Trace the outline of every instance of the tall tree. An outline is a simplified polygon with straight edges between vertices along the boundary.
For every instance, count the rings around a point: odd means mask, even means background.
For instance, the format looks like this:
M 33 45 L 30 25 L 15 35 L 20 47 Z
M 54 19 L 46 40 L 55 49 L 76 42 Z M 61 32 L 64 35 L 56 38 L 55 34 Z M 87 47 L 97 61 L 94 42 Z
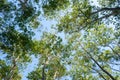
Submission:
M 34 8 L 36 6 L 33 6 L 32 2 L 27 0 L 9 0 L 11 1 L 5 0 L 1 0 L 0 3 L 0 54 L 6 55 L 5 60 L 0 60 L 0 79 L 9 80 L 20 80 L 21 78 L 21 76 L 19 76 L 19 73 L 21 66 L 18 65 L 23 64 L 26 62 L 30 61 L 30 57 L 32 50 L 32 46 L 34 46 L 32 40 L 33 33 L 31 29 L 34 28 L 30 25 L 31 21 L 34 23 L 34 21 L 39 14 Z
M 97 80 L 101 79 L 106 80 L 118 80 L 120 77 L 119 63 L 120 57 L 120 4 L 120 0 L 96 0 L 97 2 L 95 3 L 91 0 L 41 0 L 43 1 L 37 0 L 1 0 L 0 3 L 0 54 L 7 56 L 3 59 L 0 59 L 0 79 L 9 80 L 20 80 L 22 76 L 20 76 L 19 72 L 21 68 L 20 64 L 23 64 L 31 60 L 30 55 L 34 55 L 39 57 L 39 63 L 37 67 L 33 72 L 29 73 L 28 79 L 33 80 L 40 80 L 38 79 L 47 80 L 60 79 L 63 77 L 68 76 L 74 80 L 78 79 L 87 80 Z M 58 22 L 55 28 L 58 32 L 54 34 L 52 31 L 49 33 L 43 33 L 41 40 L 33 40 L 34 33 L 33 30 L 38 28 L 40 22 L 38 19 L 40 18 L 40 14 L 47 19 L 54 19 Z M 59 37 L 57 33 L 61 33 L 59 32 L 65 33 L 66 39 Z M 68 71 L 68 65 L 70 69 Z M 65 43 L 62 42 L 65 41 Z
M 31 80 L 40 80 L 38 79 L 45 80 L 49 80 L 58 79 L 62 76 L 64 76 L 66 68 L 65 67 L 63 64 L 65 62 L 61 61 L 63 60 L 65 55 L 64 55 L 66 47 L 62 44 L 62 39 L 60 37 L 53 34 L 47 33 L 45 33 L 42 38 L 41 41 L 36 41 L 35 43 L 37 46 L 36 45 L 34 50 L 38 51 L 36 52 L 40 54 L 37 55 L 40 56 L 39 61 L 38 68 L 34 71 L 29 74 L 28 77 Z
M 71 51 L 75 51 L 74 55 L 76 55 L 78 56 L 73 56 L 73 60 L 74 58 L 76 59 L 71 61 L 73 61 L 73 67 L 76 63 L 76 65 L 79 65 L 72 70 L 76 69 L 78 70 L 75 70 L 75 75 L 73 72 L 72 75 L 74 74 L 74 79 L 89 79 L 89 73 L 91 78 L 92 76 L 93 78 L 91 79 L 96 79 L 93 76 L 95 75 L 93 74 L 90 73 L 94 72 L 94 71 L 98 73 L 101 78 L 108 80 L 106 79 L 110 79 L 114 80 L 119 79 L 118 75 L 113 75 L 115 71 L 115 73 L 119 74 L 119 70 L 114 69 L 112 66 L 115 64 L 113 63 L 119 61 L 120 56 L 119 47 L 120 49 L 119 41 L 120 43 L 119 36 L 119 29 L 120 23 L 119 25 L 120 5 L 120 1 L 118 0 L 109 0 L 103 1 L 105 0 L 100 0 L 96 3 L 98 3 L 98 5 L 94 5 L 92 1 L 93 0 L 80 0 L 82 1 L 76 0 L 72 0 L 74 1 L 70 1 L 70 5 L 67 9 L 66 7 L 66 13 L 60 18 L 57 26 L 59 27 L 57 28 L 59 32 L 63 31 L 70 36 L 73 41 L 74 42 L 71 42 L 67 43 L 74 47 L 73 48 Z M 115 29 L 112 32 L 109 29 L 108 31 L 106 30 L 110 28 L 108 26 L 111 26 L 108 24 L 112 24 L 115 26 L 111 27 Z M 99 60 L 99 56 L 96 54 L 103 54 L 104 58 Z M 84 69 L 86 65 L 87 67 L 87 60 L 90 66 L 90 70 L 88 67 L 88 69 Z M 85 38 L 80 35 L 85 35 L 85 37 L 89 36 L 90 38 L 91 39 L 87 40 L 89 38 Z M 90 33 L 88 32 L 92 30 L 94 30 L 91 32 L 98 31 L 97 33 Z M 95 38 L 92 43 L 92 37 Z M 92 66 L 97 66 L 97 69 L 96 69 Z M 77 55 L 77 52 L 78 54 L 83 53 L 82 55 Z M 101 26 L 106 26 L 105 28 L 103 27 L 101 29 Z M 89 48 L 86 47 L 86 45 L 89 45 Z M 106 53 L 110 53 L 112 54 L 108 54 L 105 56 Z M 98 34 L 100 35 L 95 35 L 94 37 L 94 34 Z M 85 58 L 88 59 L 85 61 L 84 62 Z M 81 61 L 81 63 L 83 63 L 83 65 L 79 63 Z M 80 38 L 84 39 L 82 40 L 82 42 Z M 70 55 L 74 53 L 69 53 Z M 111 33 L 107 33 L 110 31 Z M 91 36 L 88 34 L 92 34 Z M 111 40 L 111 36 L 113 37 Z M 109 71 L 107 70 L 105 69 L 109 69 Z M 92 61 L 93 63 L 89 62 Z M 79 68 L 84 67 L 81 69 Z M 106 67 L 106 68 L 104 67 L 105 65 Z M 82 71 L 78 71 L 81 70 L 83 70 Z M 102 30 L 103 32 L 100 31 Z M 110 63 L 113 62 L 112 64 Z M 82 33 L 81 31 L 82 29 Z M 90 40 L 90 44 L 89 42 Z M 104 51 L 105 49 L 105 53 Z M 83 59 L 83 61 L 81 60 Z M 116 68 L 118 69 L 118 67 Z M 81 72 L 81 74 L 79 73 Z M 77 74 L 78 72 L 78 76 Z M 103 74 L 104 72 L 104 76 Z M 104 24 L 106 25 L 103 25 Z M 68 38 L 68 35 L 67 36 Z M 79 51 L 81 52 L 78 52 Z M 84 71 L 85 70 L 85 73 Z M 91 70 L 93 71 L 90 71 Z M 87 71 L 89 72 L 86 72 Z

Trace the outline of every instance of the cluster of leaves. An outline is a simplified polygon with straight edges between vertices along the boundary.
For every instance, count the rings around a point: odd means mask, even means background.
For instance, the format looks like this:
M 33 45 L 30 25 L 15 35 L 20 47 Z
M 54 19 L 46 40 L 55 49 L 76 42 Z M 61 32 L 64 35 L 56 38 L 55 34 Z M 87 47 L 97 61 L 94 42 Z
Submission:
M 0 59 L 0 79 L 11 80 L 19 80 L 22 78 L 19 74 L 20 68 L 20 64 L 30 61 L 30 56 L 35 55 L 39 58 L 39 62 L 36 69 L 28 74 L 28 79 L 33 80 L 40 80 L 38 79 L 47 80 L 51 80 L 60 79 L 65 76 L 70 76 L 74 80 L 97 80 L 101 79 L 108 80 L 118 80 L 120 77 L 120 72 L 118 69 L 118 65 L 120 65 L 115 63 L 120 61 L 120 22 L 119 24 L 120 18 L 120 0 L 99 0 L 98 2 L 99 6 L 91 5 L 90 0 L 45 0 L 41 1 L 41 5 L 39 0 L 33 0 L 35 1 L 27 0 L 1 0 L 0 3 L 0 52 L 6 54 L 5 60 Z M 66 42 L 64 45 L 62 38 L 56 34 L 48 33 L 43 33 L 41 40 L 31 40 L 34 35 L 33 29 L 39 27 L 39 21 L 36 19 L 40 16 L 40 11 L 39 9 L 40 5 L 46 17 L 59 15 L 60 10 L 68 11 L 58 19 L 59 21 L 56 26 L 58 32 L 65 32 L 66 38 Z M 106 25 L 106 23 L 112 23 L 116 27 L 107 27 L 111 25 Z M 59 14 L 53 14 L 57 12 Z M 69 71 L 67 69 L 69 65 Z M 71 9 L 69 10 L 66 9 Z
M 115 77 L 116 75 L 117 77 L 118 73 L 115 75 L 114 70 L 110 69 L 112 68 L 111 64 L 108 63 L 112 63 L 114 61 L 118 61 L 119 59 L 119 54 L 114 52 L 114 49 L 111 48 L 110 45 L 113 41 L 114 43 L 114 37 L 115 39 L 114 33 L 112 28 L 108 28 L 103 25 L 101 25 L 96 28 L 88 29 L 88 32 L 85 32 L 85 34 L 81 36 L 82 35 L 77 35 L 79 33 L 74 33 L 72 37 L 71 35 L 68 42 L 73 44 L 73 49 L 71 49 L 75 51 L 74 55 L 71 56 L 73 56 L 73 60 L 71 60 L 72 68 L 70 72 L 74 79 L 75 79 L 96 80 L 96 78 L 101 78 L 101 77 L 100 73 L 101 74 L 103 75 L 105 79 L 110 79 L 109 76 L 107 76 L 104 72 L 104 71 L 102 72 L 100 68 L 96 63 L 94 60 L 96 60 L 98 64 L 99 63 L 102 67 L 102 68 L 106 69 L 109 73 L 114 74 Z M 95 73 L 98 73 L 98 77 L 97 74 L 94 76 Z M 74 37 L 76 35 L 78 36 Z M 119 77 L 118 78 L 119 80 Z
M 54 14 L 58 11 L 62 9 L 66 9 L 70 2 L 68 1 L 70 0 L 43 0 L 42 4 L 43 2 L 42 6 L 43 5 L 42 7 L 45 14 L 45 15 L 49 16 Z
M 9 65 L 8 66 L 4 60 L 0 60 L 0 79 L 3 80 L 1 79 L 7 80 L 7 79 L 20 80 L 21 79 L 21 75 L 19 74 L 18 73 L 18 68 L 16 67 L 13 67 Z M 14 71 L 11 71 L 11 69 L 13 69 L 14 68 Z M 12 77 L 11 75 L 12 73 Z M 13 75 L 13 73 L 14 73 L 14 74 Z M 6 76 L 7 76 L 7 77 L 6 78 Z
M 91 21 L 90 17 L 91 11 L 91 7 L 89 3 L 85 1 L 84 6 L 83 4 L 82 6 L 83 2 L 79 3 L 77 3 L 70 8 L 72 8 L 72 12 L 69 13 L 64 16 L 63 17 L 60 21 L 60 23 L 58 25 L 58 31 L 62 31 L 71 33 L 74 32 L 78 31 L 86 27 L 88 23 L 89 25 Z
M 61 60 L 64 56 L 65 49 L 63 48 L 65 48 L 63 44 L 62 43 L 62 39 L 60 37 L 53 34 L 44 33 L 44 34 L 41 40 L 39 41 L 35 41 L 36 47 L 35 45 L 34 49 L 37 54 L 35 54 L 40 56 L 39 61 L 38 68 L 34 71 L 30 73 L 29 74 L 28 78 L 31 80 L 34 80 L 43 79 L 43 75 L 45 75 L 44 77 L 48 80 L 52 80 L 58 78 L 59 78 L 65 74 L 65 70 L 66 70 L 65 66 L 64 66 L 62 61 L 61 63 Z M 43 73 L 43 70 L 45 70 L 45 73 Z
M 73 4 L 72 11 L 67 13 L 66 15 L 62 17 L 58 25 L 58 31 L 64 31 L 65 33 L 69 33 L 70 37 L 69 39 L 68 37 L 68 44 L 71 44 L 72 48 L 73 47 L 72 51 L 74 51 L 74 54 L 72 53 L 73 60 L 71 60 L 72 69 L 70 71 L 69 76 L 71 73 L 72 78 L 74 79 L 93 80 L 97 80 L 102 78 L 106 80 L 106 79 L 110 80 L 109 79 L 115 80 L 120 78 L 118 76 L 119 72 L 119 69 L 117 73 L 118 66 L 115 70 L 114 67 L 112 67 L 114 64 L 111 65 L 110 63 L 119 61 L 120 55 L 119 49 L 120 47 L 118 42 L 120 41 L 118 38 L 119 38 L 119 15 L 120 8 L 119 7 L 120 4 L 115 0 L 113 0 L 109 1 L 109 0 L 103 2 L 105 2 L 103 6 L 100 1 L 98 1 L 100 6 L 101 7 L 96 7 L 92 5 L 90 5 L 90 3 L 88 0 L 82 1 L 81 2 L 76 0 L 77 1 L 73 3 L 78 5 L 74 5 Z M 103 24 L 107 23 L 113 23 L 117 29 L 117 30 L 110 28 Z M 113 12 L 117 9 L 119 9 L 117 13 Z M 98 77 L 97 74 L 93 75 L 95 74 L 93 73 L 98 73 Z M 112 5 L 117 4 L 114 6 Z M 88 7 L 83 7 L 86 6 Z M 102 1 L 104 0 L 100 0 Z
M 7 1 L 9 0 L 1 0 L 0 3 L 0 49 L 1 55 L 4 54 L 6 55 L 5 60 L 0 60 L 0 79 L 11 80 L 20 80 L 21 78 L 21 76 L 19 76 L 20 67 L 22 67 L 18 65 L 20 65 L 31 60 L 30 57 L 31 54 L 33 49 L 32 46 L 34 46 L 32 39 L 32 37 L 34 34 L 31 29 L 32 29 L 32 25 L 31 27 L 29 24 L 33 18 L 34 19 L 37 15 L 38 17 L 38 13 L 39 12 L 35 11 L 34 6 L 30 4 L 32 2 L 26 2 L 27 0 L 24 2 L 21 0 Z

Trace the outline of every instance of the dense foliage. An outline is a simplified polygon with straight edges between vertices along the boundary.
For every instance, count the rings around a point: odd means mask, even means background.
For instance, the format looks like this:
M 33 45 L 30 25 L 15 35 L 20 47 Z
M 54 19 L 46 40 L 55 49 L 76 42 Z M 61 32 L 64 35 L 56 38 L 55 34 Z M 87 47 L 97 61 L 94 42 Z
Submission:
M 120 0 L 0 0 L 0 56 L 1 54 L 0 61 L 0 80 L 21 80 L 23 76 L 20 74 L 24 69 L 24 67 L 32 61 L 30 56 L 34 55 L 37 58 L 39 62 L 34 70 L 28 74 L 27 79 L 30 80 L 63 80 L 67 79 L 66 76 L 69 77 L 68 80 L 120 80 L 120 68 L 119 70 L 120 64 Z M 36 32 L 41 26 L 41 22 L 43 18 L 47 20 L 54 20 L 54 26 L 50 25 L 49 28 L 50 29 L 47 33 L 47 31 L 38 32 L 43 36 L 39 39 L 34 39 Z M 51 28 L 53 28 L 53 32 L 52 30 Z

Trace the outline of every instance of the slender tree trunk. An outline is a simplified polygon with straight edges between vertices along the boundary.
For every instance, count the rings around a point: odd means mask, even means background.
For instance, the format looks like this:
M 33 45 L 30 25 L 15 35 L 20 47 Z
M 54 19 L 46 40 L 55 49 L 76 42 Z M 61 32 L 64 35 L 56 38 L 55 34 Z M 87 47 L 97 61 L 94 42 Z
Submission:
M 104 76 L 97 70 L 93 68 L 91 69 L 95 70 L 104 80 L 106 80 Z
M 16 67 L 16 62 L 14 58 L 13 61 L 13 65 L 10 70 L 8 74 L 8 76 L 7 74 L 4 80 L 12 80 L 14 73 L 14 71 Z
M 99 64 L 92 56 L 91 58 L 95 63 L 95 65 L 96 63 L 98 67 L 105 73 L 113 80 L 115 80 L 115 79 L 112 75 L 99 65 Z
M 91 59 L 92 59 L 95 64 L 105 73 L 113 80 L 115 80 L 115 78 L 107 71 L 97 62 L 87 50 L 81 45 L 82 49 L 87 53 L 90 58 Z
M 46 80 L 45 71 L 45 63 L 42 70 L 42 80 Z

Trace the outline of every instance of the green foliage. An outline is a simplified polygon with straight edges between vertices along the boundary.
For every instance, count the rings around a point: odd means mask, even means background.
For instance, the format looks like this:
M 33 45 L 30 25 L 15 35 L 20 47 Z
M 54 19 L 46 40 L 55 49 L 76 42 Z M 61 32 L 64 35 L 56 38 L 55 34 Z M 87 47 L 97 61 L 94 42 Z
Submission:
M 3 0 L 1 1 L 0 2 L 0 53 L 2 56 L 2 53 L 6 54 L 6 57 L 4 59 L 7 61 L 2 60 L 4 61 L 1 60 L 0 65 L 0 72 L 1 70 L 0 79 L 3 80 L 1 79 L 10 80 L 8 79 L 17 80 L 21 80 L 21 76 L 19 76 L 20 67 L 22 67 L 18 65 L 24 64 L 29 61 L 31 60 L 30 57 L 31 53 L 33 53 L 33 47 L 34 45 L 32 39 L 33 34 L 34 34 L 31 29 L 32 29 L 32 26 L 30 25 L 30 21 L 38 16 L 38 12 L 36 10 L 35 12 L 34 6 L 29 3 L 22 3 L 18 1 L 13 1 Z M 34 22 L 33 20 L 32 22 Z
M 60 79 L 65 76 L 70 76 L 74 80 L 103 80 L 101 79 L 108 80 L 119 80 L 120 71 L 118 69 L 119 64 L 115 64 L 120 61 L 120 42 L 119 38 L 120 34 L 120 17 L 119 12 L 120 8 L 119 7 L 120 3 L 116 0 L 98 0 L 98 6 L 93 4 L 90 0 L 34 0 L 1 0 L 0 3 L 0 55 L 4 54 L 7 56 L 3 58 L 5 59 L 0 59 L 0 80 L 21 80 L 22 76 L 18 73 L 21 71 L 21 65 L 31 61 L 31 55 L 35 55 L 39 60 L 37 67 L 31 72 L 29 74 L 27 78 L 30 80 L 40 80 L 38 79 L 53 80 Z M 34 30 L 39 28 L 41 16 L 47 19 L 52 19 L 57 18 L 58 22 L 55 28 L 55 33 L 49 32 L 41 32 L 42 36 L 40 40 L 33 40 L 34 34 Z M 64 33 L 65 39 L 63 39 L 57 35 L 61 32 Z M 115 26 L 108 25 L 110 24 Z M 60 15 L 62 12 L 62 16 Z
M 115 7 L 116 0 L 98 0 L 100 1 L 96 0 L 100 3 L 99 4 L 105 7 L 113 6 L 114 5 Z
M 37 69 L 29 74 L 28 77 L 30 80 L 42 79 L 43 78 L 42 75 L 43 66 L 45 65 L 45 72 L 46 80 L 52 80 L 56 78 L 58 78 L 64 75 L 65 71 L 65 66 L 61 63 L 62 55 L 63 55 L 62 52 L 64 52 L 64 45 L 62 45 L 62 43 L 60 42 L 62 42 L 61 38 L 53 34 L 44 33 L 43 37 L 42 37 L 41 41 L 35 41 L 36 46 L 34 48 L 35 52 L 39 54 L 41 57 L 39 58 L 40 64 L 39 64 Z M 34 77 L 37 76 L 39 77 Z
M 44 11 L 45 15 L 49 15 L 50 17 L 51 14 L 55 14 L 55 12 L 61 10 L 62 9 L 66 9 L 69 4 L 69 0 L 43 0 L 43 6 L 42 7 Z
M 82 1 L 84 2 L 81 1 L 79 2 L 73 4 L 75 5 L 72 5 L 71 9 L 72 7 L 72 12 L 70 12 L 64 16 L 63 15 L 63 19 L 62 17 L 58 25 L 58 31 L 63 31 L 63 29 L 65 33 L 66 32 L 70 33 L 78 31 L 86 27 L 87 25 L 89 27 L 91 24 L 90 23 L 92 20 L 90 17 L 92 9 L 91 8 L 90 3 L 89 5 L 88 1 Z
M 91 60 L 90 56 L 91 54 L 93 58 L 96 59 L 97 62 L 101 64 L 101 66 L 111 73 L 115 72 L 114 71 L 112 72 L 110 63 L 114 60 L 115 61 L 117 60 L 119 56 L 115 55 L 117 54 L 111 51 L 112 49 L 109 48 L 109 45 L 113 42 L 115 38 L 114 33 L 112 28 L 107 28 L 106 26 L 102 25 L 99 26 L 91 29 L 90 30 L 89 28 L 87 32 L 82 33 L 80 33 L 84 35 L 78 35 L 78 33 L 72 33 L 74 34 L 69 36 L 71 37 L 68 38 L 70 44 L 71 42 L 73 46 L 72 47 L 75 52 L 72 56 L 73 56 L 73 59 L 71 60 L 72 68 L 69 73 L 70 73 L 72 77 L 73 75 L 73 79 L 80 79 L 87 80 L 87 78 L 90 79 L 90 78 L 88 78 L 90 74 L 91 79 L 92 80 L 92 79 L 97 80 L 98 78 L 102 78 L 100 76 L 96 74 L 97 79 L 94 78 L 94 73 L 97 73 L 96 70 L 98 70 L 99 72 L 98 66 Z M 106 74 L 105 78 L 108 79 L 106 78 L 110 79 L 109 78 Z M 116 76 L 118 75 L 114 73 L 114 76 Z M 116 49 L 115 51 L 117 51 Z M 95 72 L 94 71 L 95 69 Z M 84 76 L 81 76 L 82 75 Z
M 31 72 L 30 74 L 29 72 L 28 79 L 31 80 L 37 80 L 42 79 L 42 70 L 38 68 L 36 70 Z
M 8 72 L 13 68 L 9 65 L 8 66 L 4 60 L 0 60 L 0 78 L 1 80 L 4 79 L 9 79 L 10 75 L 13 74 L 12 80 L 21 80 L 21 76 L 22 75 L 18 74 L 18 68 L 16 67 L 13 73 Z M 7 76 L 7 77 L 6 78 L 6 76 Z

